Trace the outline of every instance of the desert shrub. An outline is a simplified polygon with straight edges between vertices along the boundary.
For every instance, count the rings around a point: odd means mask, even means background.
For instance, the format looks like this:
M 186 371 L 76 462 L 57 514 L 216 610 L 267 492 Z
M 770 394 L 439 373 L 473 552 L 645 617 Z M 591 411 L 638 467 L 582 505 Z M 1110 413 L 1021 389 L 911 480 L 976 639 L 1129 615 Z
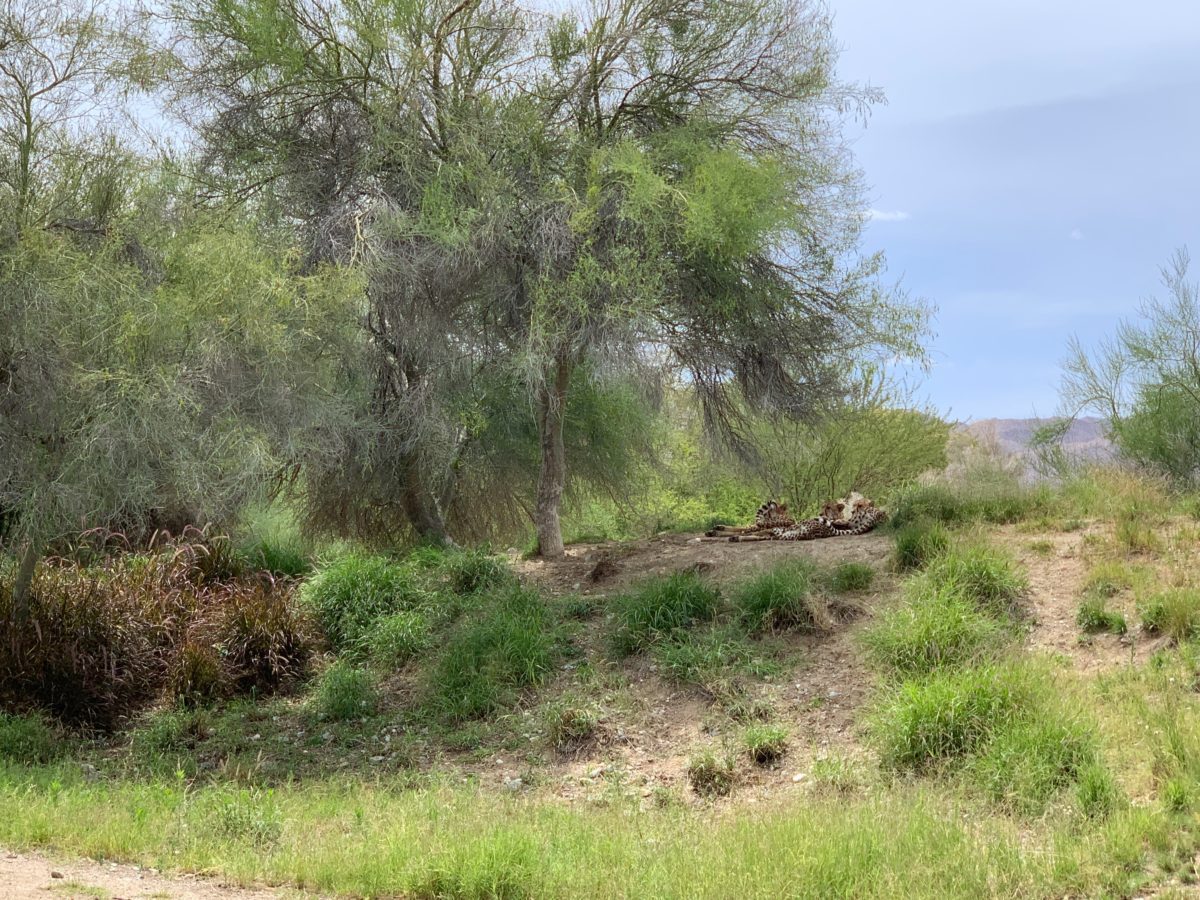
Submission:
M 777 564 L 739 584 L 732 592 L 731 599 L 741 623 L 751 631 L 774 630 L 790 628 L 814 629 L 821 623 L 814 611 L 818 608 L 813 597 L 814 566 L 807 561 L 794 560 Z
M 906 587 L 904 602 L 885 609 L 862 634 L 862 640 L 873 663 L 883 669 L 901 676 L 912 676 L 978 661 L 1004 646 L 1011 634 L 1002 623 L 980 611 L 978 607 L 956 590 L 914 581 Z
M 861 563 L 848 562 L 837 565 L 829 576 L 829 585 L 832 590 L 838 593 L 844 593 L 864 591 L 870 588 L 874 580 L 875 572 L 871 566 Z
M 710 621 L 717 613 L 719 598 L 718 590 L 696 573 L 685 572 L 646 582 L 632 592 L 614 598 L 612 604 L 615 621 L 615 630 L 612 638 L 614 646 L 619 653 L 628 655 L 638 651 L 678 629 L 690 627 L 696 623 Z
M 182 706 L 203 706 L 211 703 L 225 694 L 229 686 L 228 678 L 220 654 L 215 646 L 200 640 L 188 640 L 180 648 L 170 665 L 167 677 L 166 696 Z
M 563 698 L 547 706 L 543 714 L 543 721 L 547 738 L 551 746 L 562 752 L 572 751 L 590 742 L 596 735 L 600 722 L 600 716 L 597 710 L 572 698 Z
M 1187 640 L 1200 634 L 1200 590 L 1181 588 L 1159 592 L 1137 603 L 1143 629 L 1148 633 L 1166 635 L 1177 641 Z
M 368 638 L 369 653 L 372 661 L 384 667 L 395 668 L 402 666 L 427 649 L 432 642 L 432 623 L 428 614 L 420 610 L 405 610 L 380 619 Z
M 1097 753 L 1095 736 L 1077 721 L 1039 718 L 1035 720 L 1019 722 L 1001 730 L 982 753 L 968 765 L 967 774 L 970 780 L 981 788 L 994 800 L 1023 813 L 1040 813 L 1056 794 L 1076 781 L 1084 770 L 1096 764 Z
M 312 644 L 308 622 L 293 598 L 291 588 L 278 583 L 255 581 L 228 586 L 216 596 L 220 611 L 217 627 L 218 641 L 237 690 L 262 692 L 275 690 L 305 672 L 312 653 Z
M 940 523 L 927 520 L 923 520 L 903 527 L 896 531 L 894 539 L 895 544 L 894 559 L 896 568 L 902 572 L 923 567 L 950 548 L 950 535 Z
M 723 796 L 730 794 L 736 780 L 736 764 L 732 755 L 727 753 L 718 754 L 710 749 L 693 756 L 689 762 L 687 773 L 690 785 L 697 794 L 708 797 Z
M 1011 614 L 1016 612 L 1021 598 L 1028 586 L 1025 577 L 1016 570 L 1013 560 L 1004 552 L 984 546 L 967 546 L 948 549 L 929 562 L 924 576 L 934 589 L 946 589 L 960 594 L 984 609 L 997 614 Z
M 514 587 L 488 598 L 482 608 L 456 626 L 447 637 L 428 681 L 429 702 L 436 711 L 450 721 L 461 721 L 487 715 L 510 706 L 524 689 L 540 684 L 550 675 L 561 652 L 560 628 L 543 598 L 535 591 L 520 587 Z
M 1109 610 L 1103 597 L 1094 596 L 1085 598 L 1077 612 L 1076 621 L 1081 630 L 1089 634 L 1104 632 L 1121 635 L 1127 632 L 1127 624 L 1125 618 L 1121 613 Z
M 385 557 L 351 553 L 340 557 L 317 571 L 302 587 L 300 593 L 301 604 L 312 612 L 333 648 L 341 652 L 362 653 L 366 639 L 377 622 L 386 616 L 403 610 L 416 608 L 429 602 L 429 592 L 414 576 L 412 570 Z
M 14 715 L 0 711 L 0 760 L 26 765 L 35 765 L 48 763 L 58 756 L 62 747 L 62 735 L 42 714 Z
M 699 631 L 681 630 L 654 645 L 654 654 L 662 669 L 678 680 L 706 686 L 715 680 L 733 673 L 742 673 L 757 676 L 778 674 L 779 665 L 764 657 L 757 646 L 748 640 L 744 632 L 733 626 L 715 626 Z
M 313 696 L 314 710 L 320 718 L 336 721 L 369 716 L 374 714 L 378 698 L 374 682 L 369 672 L 344 660 L 337 660 L 318 678 Z
M 922 769 L 935 763 L 964 757 L 983 747 L 992 737 L 1023 718 L 1028 712 L 1035 688 L 1024 671 L 1010 666 L 988 665 L 976 668 L 937 670 L 923 677 L 902 682 L 886 695 L 875 714 L 871 728 L 885 766 L 900 769 Z
M 472 594 L 483 591 L 494 591 L 514 586 L 517 580 L 512 570 L 504 560 L 483 551 L 473 550 L 464 550 L 446 554 L 441 564 L 441 568 L 447 575 L 451 590 L 459 594 Z
M 742 742 L 749 756 L 756 764 L 763 765 L 769 764 L 781 758 L 786 752 L 788 744 L 788 733 L 785 727 L 776 725 L 760 724 L 750 726 L 743 732 Z

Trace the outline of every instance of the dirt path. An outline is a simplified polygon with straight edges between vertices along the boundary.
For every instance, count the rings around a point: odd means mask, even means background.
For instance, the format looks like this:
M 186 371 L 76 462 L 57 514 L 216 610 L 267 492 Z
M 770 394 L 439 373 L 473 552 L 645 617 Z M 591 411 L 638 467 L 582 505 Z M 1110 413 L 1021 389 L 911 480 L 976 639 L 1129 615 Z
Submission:
M 0 897 L 8 900 L 111 900 L 261 900 L 302 896 L 293 891 L 248 890 L 224 884 L 218 880 L 188 875 L 167 877 L 139 867 L 83 860 L 64 862 L 33 853 L 16 854 L 0 849 Z

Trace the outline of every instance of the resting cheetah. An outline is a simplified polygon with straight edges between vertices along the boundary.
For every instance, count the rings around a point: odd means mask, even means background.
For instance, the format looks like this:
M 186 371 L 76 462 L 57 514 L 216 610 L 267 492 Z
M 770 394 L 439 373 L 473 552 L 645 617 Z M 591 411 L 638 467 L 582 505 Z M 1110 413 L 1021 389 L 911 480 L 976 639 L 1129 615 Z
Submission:
M 765 532 L 773 529 L 793 527 L 797 522 L 789 515 L 787 506 L 772 499 L 762 503 L 756 512 L 754 524 L 750 526 L 737 526 L 717 525 L 706 533 L 706 537 L 722 537 L 732 535 L 747 535 Z
M 745 541 L 778 540 L 795 541 L 859 535 L 867 533 L 887 520 L 887 514 L 870 500 L 855 492 L 846 498 L 828 501 L 823 505 L 821 514 L 810 519 L 772 527 L 760 525 L 757 516 L 755 525 L 745 529 L 721 528 L 708 532 L 709 536 L 728 536 L 728 540 L 736 542 Z M 769 505 L 764 504 L 760 512 Z

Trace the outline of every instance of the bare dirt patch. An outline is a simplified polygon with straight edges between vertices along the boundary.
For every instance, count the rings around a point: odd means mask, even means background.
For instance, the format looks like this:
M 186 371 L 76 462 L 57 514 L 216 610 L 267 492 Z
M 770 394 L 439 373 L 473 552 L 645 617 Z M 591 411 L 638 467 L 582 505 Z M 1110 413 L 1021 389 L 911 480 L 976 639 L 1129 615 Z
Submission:
M 289 890 L 243 889 L 199 876 L 165 876 L 140 867 L 84 860 L 62 862 L 34 853 L 11 853 L 0 849 L 0 896 L 8 900 L 121 900 L 271 900 L 308 896 Z

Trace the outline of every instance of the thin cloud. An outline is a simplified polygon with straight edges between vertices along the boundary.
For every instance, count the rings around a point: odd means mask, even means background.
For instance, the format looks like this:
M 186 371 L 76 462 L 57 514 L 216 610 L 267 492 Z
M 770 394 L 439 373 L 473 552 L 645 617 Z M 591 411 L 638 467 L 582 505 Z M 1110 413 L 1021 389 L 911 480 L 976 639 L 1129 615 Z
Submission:
M 910 219 L 910 213 L 903 211 L 884 211 L 872 208 L 867 212 L 867 218 L 872 221 L 891 222 L 904 221 Z
M 1080 229 L 1076 228 L 1071 230 L 1069 234 L 1069 238 L 1073 241 L 1081 241 L 1085 239 L 1083 232 Z

